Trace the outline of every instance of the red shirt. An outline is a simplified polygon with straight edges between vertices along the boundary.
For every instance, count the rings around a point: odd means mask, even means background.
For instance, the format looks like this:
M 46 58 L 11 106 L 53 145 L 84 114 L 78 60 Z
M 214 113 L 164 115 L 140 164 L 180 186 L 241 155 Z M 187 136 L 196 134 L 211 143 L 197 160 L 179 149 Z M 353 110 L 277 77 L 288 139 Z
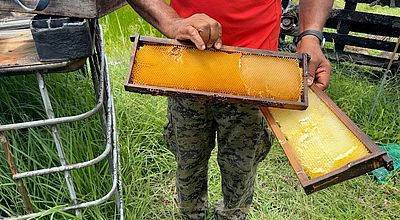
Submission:
M 224 45 L 238 46 L 243 47 L 255 48 L 271 50 L 277 50 L 280 27 L 281 13 L 281 0 L 171 0 L 171 5 L 181 17 L 186 18 L 197 13 L 204 13 L 221 23 L 222 27 L 222 41 Z

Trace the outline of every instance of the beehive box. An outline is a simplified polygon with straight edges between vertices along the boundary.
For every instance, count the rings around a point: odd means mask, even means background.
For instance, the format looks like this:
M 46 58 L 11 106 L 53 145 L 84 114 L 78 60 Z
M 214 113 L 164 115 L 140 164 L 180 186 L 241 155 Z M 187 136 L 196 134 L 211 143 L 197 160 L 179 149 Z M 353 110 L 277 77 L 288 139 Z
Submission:
M 93 46 L 92 37 L 87 19 L 66 17 L 55 17 L 43 15 L 36 15 L 33 19 L 30 26 L 34 41 L 35 41 L 36 48 L 40 61 L 63 61 L 83 58 L 88 57 L 92 54 Z
M 49 0 L 49 3 L 46 9 L 42 11 L 33 11 L 29 13 L 51 15 L 55 15 L 72 17 L 89 18 L 97 18 L 105 15 L 121 7 L 126 4 L 126 0 L 67 0 Z M 0 11 L 25 12 L 27 12 L 22 8 L 13 0 L 0 0 Z M 35 8 L 37 0 L 24 0 L 20 2 L 22 2 L 28 7 Z
M 0 24 L 0 76 L 29 73 L 33 73 L 36 71 L 48 71 L 50 70 L 56 72 L 68 72 L 76 70 L 82 67 L 86 61 L 86 58 L 82 58 L 70 60 L 64 60 L 49 62 L 41 62 L 38 55 L 37 49 L 34 42 L 29 24 L 31 23 L 31 17 L 17 17 L 19 18 L 10 17 L 3 20 L 4 22 Z
M 232 102 L 249 103 L 261 106 L 270 106 L 293 109 L 307 109 L 307 94 L 306 77 L 307 55 L 260 50 L 245 48 L 223 46 L 220 50 L 210 49 L 202 51 L 196 49 L 194 45 L 186 42 L 180 42 L 175 40 L 140 36 L 132 37 L 134 43 L 131 61 L 131 67 L 124 87 L 128 91 L 158 95 L 192 97 L 204 99 L 218 99 Z
M 309 92 L 309 106 L 306 110 L 302 111 L 285 110 L 273 108 L 262 108 L 263 113 L 271 127 L 289 160 L 305 191 L 308 194 L 346 180 L 366 173 L 381 166 L 385 166 L 389 169 L 393 169 L 393 163 L 386 153 L 386 152 L 378 148 L 372 140 L 365 134 L 340 110 L 330 98 L 314 85 Z

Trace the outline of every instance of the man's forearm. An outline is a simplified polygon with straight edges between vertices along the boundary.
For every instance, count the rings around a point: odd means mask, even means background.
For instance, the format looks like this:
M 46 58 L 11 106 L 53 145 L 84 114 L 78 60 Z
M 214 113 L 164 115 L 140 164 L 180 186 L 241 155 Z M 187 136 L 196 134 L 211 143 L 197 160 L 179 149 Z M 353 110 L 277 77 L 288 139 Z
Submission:
M 127 1 L 137 13 L 138 13 L 148 22 L 156 28 L 162 33 L 168 37 L 172 37 L 173 31 L 170 25 L 173 21 L 180 18 L 178 14 L 170 6 L 166 4 L 164 0 L 127 0 Z
M 300 22 L 299 33 L 303 32 L 305 30 L 311 30 L 309 29 L 322 31 L 322 30 L 329 15 L 331 11 L 333 3 L 333 0 L 324 0 L 320 1 L 316 0 L 300 0 Z

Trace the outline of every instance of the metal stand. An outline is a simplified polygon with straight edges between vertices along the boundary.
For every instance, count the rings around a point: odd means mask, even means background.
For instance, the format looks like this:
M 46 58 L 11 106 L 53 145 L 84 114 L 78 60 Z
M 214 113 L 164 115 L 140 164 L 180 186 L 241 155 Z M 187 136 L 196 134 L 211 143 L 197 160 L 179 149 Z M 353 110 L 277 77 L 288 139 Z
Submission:
M 383 78 L 381 82 L 380 87 L 376 96 L 375 97 L 374 102 L 370 110 L 368 120 L 371 121 L 377 104 L 383 90 L 384 86 L 386 83 L 388 77 L 388 73 L 391 73 L 391 68 L 396 55 L 396 51 L 397 51 L 400 45 L 400 35 L 397 40 L 397 43 L 392 53 L 391 58 L 387 67 L 386 70 L 382 70 L 384 71 Z M 397 69 L 392 72 L 394 73 L 392 74 L 396 74 Z
M 81 209 L 102 204 L 114 196 L 117 209 L 118 219 L 123 219 L 123 205 L 121 197 L 121 180 L 119 175 L 120 159 L 118 147 L 116 125 L 116 119 L 113 101 L 111 91 L 110 78 L 104 49 L 104 45 L 101 27 L 96 19 L 91 22 L 94 31 L 95 53 L 89 58 L 90 70 L 92 77 L 97 103 L 90 111 L 75 116 L 55 117 L 45 82 L 45 75 L 40 71 L 36 72 L 36 77 L 39 87 L 44 107 L 48 118 L 43 120 L 25 122 L 14 124 L 0 125 L 0 144 L 2 144 L 13 178 L 16 182 L 24 204 L 27 214 L 21 216 L 6 218 L 10 220 L 35 218 L 45 213 L 45 211 L 34 213 L 28 191 L 24 186 L 23 179 L 32 177 L 45 175 L 53 173 L 63 173 L 65 178 L 72 205 L 62 208 L 61 211 L 75 211 L 75 215 L 80 219 L 82 216 L 80 210 Z M 56 146 L 61 166 L 19 173 L 15 164 L 12 151 L 3 132 L 14 130 L 38 127 L 49 126 Z M 69 164 L 65 157 L 63 145 L 58 132 L 58 125 L 84 120 L 97 114 L 99 114 L 105 141 L 105 149 L 99 156 L 91 160 L 74 164 Z M 78 202 L 73 179 L 70 174 L 70 171 L 94 165 L 107 159 L 109 159 L 110 171 L 112 178 L 112 186 L 109 192 L 99 199 L 82 203 Z

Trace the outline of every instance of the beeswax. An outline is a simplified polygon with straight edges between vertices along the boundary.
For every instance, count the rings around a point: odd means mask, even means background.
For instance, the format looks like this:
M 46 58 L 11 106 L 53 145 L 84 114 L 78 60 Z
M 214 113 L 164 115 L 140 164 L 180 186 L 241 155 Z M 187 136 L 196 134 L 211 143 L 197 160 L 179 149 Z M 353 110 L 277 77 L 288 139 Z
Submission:
M 202 51 L 192 48 L 182 46 L 162 45 L 144 45 L 138 49 L 135 59 L 133 71 L 133 82 L 137 84 L 173 88 L 187 90 L 191 90 L 245 96 L 250 96 L 260 98 L 268 98 L 291 101 L 299 101 L 302 94 L 303 78 L 302 70 L 299 66 L 299 61 L 292 58 L 287 58 L 257 55 L 243 54 L 239 52 L 207 51 Z
M 344 166 L 350 162 L 361 158 L 369 154 L 368 150 L 359 140 L 340 120 L 325 104 L 316 94 L 309 90 L 309 105 L 307 109 L 303 111 L 285 110 L 273 108 L 269 109 L 271 114 L 279 125 L 287 140 L 307 175 L 312 179 L 321 176 Z

